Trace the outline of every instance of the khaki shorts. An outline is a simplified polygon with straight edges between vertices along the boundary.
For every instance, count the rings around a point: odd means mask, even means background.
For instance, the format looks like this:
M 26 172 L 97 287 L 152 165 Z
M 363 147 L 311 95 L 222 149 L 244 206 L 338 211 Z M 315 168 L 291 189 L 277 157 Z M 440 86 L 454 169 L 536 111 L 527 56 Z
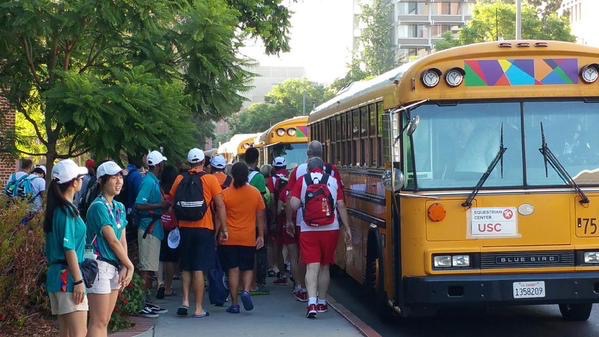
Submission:
M 85 296 L 83 301 L 79 304 L 75 304 L 73 300 L 73 293 L 69 292 L 54 292 L 49 294 L 52 315 L 61 315 L 68 314 L 73 312 L 82 311 L 88 311 L 89 309 L 87 296 Z
M 151 234 L 148 234 L 145 239 L 143 238 L 144 230 L 140 229 L 138 231 L 139 262 L 139 271 L 150 271 L 157 272 L 159 268 L 159 259 L 160 253 L 161 241 Z
M 98 260 L 98 273 L 96 278 L 92 286 L 88 291 L 89 294 L 109 294 L 113 291 L 120 289 L 119 280 L 119 273 L 116 268 L 116 267 L 107 262 Z

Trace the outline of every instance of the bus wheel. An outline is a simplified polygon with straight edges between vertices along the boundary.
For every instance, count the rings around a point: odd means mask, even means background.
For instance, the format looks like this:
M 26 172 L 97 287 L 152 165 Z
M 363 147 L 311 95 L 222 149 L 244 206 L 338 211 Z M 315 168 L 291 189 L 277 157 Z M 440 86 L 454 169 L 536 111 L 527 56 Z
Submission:
M 586 303 L 582 304 L 559 304 L 559 309 L 562 316 L 564 320 L 569 321 L 586 321 L 590 316 L 592 309 L 592 303 Z

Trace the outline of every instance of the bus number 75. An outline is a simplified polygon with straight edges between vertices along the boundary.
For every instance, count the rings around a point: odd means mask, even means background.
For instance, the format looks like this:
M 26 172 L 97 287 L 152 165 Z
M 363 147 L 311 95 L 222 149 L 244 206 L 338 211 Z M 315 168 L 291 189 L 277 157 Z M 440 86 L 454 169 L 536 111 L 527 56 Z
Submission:
M 584 228 L 584 232 L 585 236 L 587 234 L 594 235 L 597 233 L 598 229 L 597 222 L 597 218 L 577 218 L 577 227 L 580 228 Z

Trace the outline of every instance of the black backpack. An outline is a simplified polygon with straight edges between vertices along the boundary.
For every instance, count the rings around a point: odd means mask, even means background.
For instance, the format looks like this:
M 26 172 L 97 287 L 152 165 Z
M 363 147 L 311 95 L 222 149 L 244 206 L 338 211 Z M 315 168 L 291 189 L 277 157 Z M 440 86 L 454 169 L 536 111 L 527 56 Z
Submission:
M 174 209 L 175 215 L 178 220 L 191 221 L 197 221 L 202 219 L 208 211 L 208 206 L 204 198 L 203 187 L 201 180 L 201 177 L 206 173 L 191 174 L 186 171 L 183 175 L 183 179 L 177 189 L 174 201 Z
M 83 194 L 78 208 L 81 216 L 85 220 L 87 211 L 91 204 L 100 194 L 100 186 L 97 180 L 97 176 L 91 176 L 85 191 L 80 191 L 85 194 Z

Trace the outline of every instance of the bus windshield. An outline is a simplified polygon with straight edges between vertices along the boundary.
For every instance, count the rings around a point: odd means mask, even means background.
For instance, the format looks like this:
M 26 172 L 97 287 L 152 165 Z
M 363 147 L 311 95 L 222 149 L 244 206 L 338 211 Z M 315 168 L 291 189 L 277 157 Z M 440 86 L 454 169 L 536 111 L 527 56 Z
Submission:
M 273 146 L 271 151 L 273 160 L 276 156 L 281 156 L 285 157 L 287 164 L 287 168 L 293 168 L 297 166 L 302 163 L 306 162 L 307 158 L 307 144 L 278 144 Z
M 550 102 L 532 101 L 528 102 L 503 102 L 463 103 L 451 105 L 423 105 L 411 111 L 412 116 L 419 115 L 420 123 L 412 137 L 404 135 L 404 141 L 407 145 L 403 156 L 408 179 L 408 189 L 416 188 L 422 189 L 471 188 L 475 186 L 495 156 L 499 148 L 503 127 L 503 145 L 507 148 L 502 161 L 490 175 L 483 188 L 536 186 L 563 186 L 567 185 L 552 168 L 548 167 L 546 176 L 544 156 L 538 151 L 541 146 L 541 122 L 543 126 L 547 143 L 559 161 L 579 185 L 599 185 L 599 132 L 593 131 L 592 127 L 599 124 L 599 103 L 578 101 L 554 101 Z

